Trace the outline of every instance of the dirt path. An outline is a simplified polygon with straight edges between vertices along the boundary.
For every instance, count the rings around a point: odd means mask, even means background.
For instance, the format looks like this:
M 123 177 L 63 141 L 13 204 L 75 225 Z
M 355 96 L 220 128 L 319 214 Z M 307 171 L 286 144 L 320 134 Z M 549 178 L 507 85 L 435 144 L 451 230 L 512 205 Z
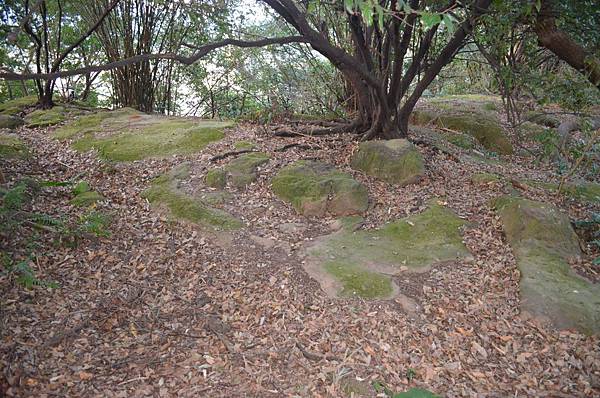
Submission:
M 420 147 L 427 160 L 428 177 L 418 185 L 395 189 L 352 171 L 353 175 L 368 186 L 373 205 L 366 218 L 365 228 L 421 211 L 429 199 L 438 197 L 470 223 L 463 237 L 475 261 L 446 264 L 427 273 L 396 281 L 419 304 L 414 312 L 406 312 L 399 301 L 330 300 L 302 269 L 301 243 L 328 232 L 330 220 L 303 219 L 270 193 L 268 181 L 280 166 L 298 158 L 316 157 L 344 168 L 355 143 L 324 138 L 307 139 L 316 149 L 293 149 L 283 152 L 275 151 L 294 139 L 268 139 L 265 130 L 243 125 L 221 141 L 192 156 L 109 165 L 88 154 L 73 152 L 67 145 L 48 138 L 44 130 L 20 130 L 20 135 L 33 148 L 33 161 L 13 160 L 4 174 L 13 180 L 27 175 L 46 180 L 65 180 L 80 174 L 108 200 L 99 207 L 113 214 L 110 237 L 88 241 L 76 248 L 60 247 L 47 252 L 35 265 L 39 277 L 58 281 L 61 288 L 26 291 L 2 278 L 1 339 L 2 390 L 13 396 L 259 396 L 350 396 L 352 391 L 374 397 L 373 382 L 388 386 L 391 391 L 403 391 L 418 385 L 444 396 L 592 396 L 600 394 L 600 348 L 598 339 L 567 331 L 558 332 L 518 316 L 518 273 L 509 247 L 504 242 L 498 221 L 486 201 L 513 188 L 501 185 L 476 186 L 468 182 L 473 171 L 501 171 L 510 177 L 544 175 L 545 171 L 516 166 L 479 165 L 455 162 L 442 154 Z M 193 161 L 196 179 L 210 166 L 209 157 L 231 149 L 232 143 L 246 138 L 273 156 L 256 183 L 237 195 L 227 209 L 247 223 L 247 227 L 228 236 L 214 236 L 193 225 L 172 221 L 150 207 L 140 194 L 153 178 L 185 160 Z M 68 193 L 56 189 L 45 191 L 34 204 L 39 210 L 78 214 L 68 203 Z M 587 208 L 567 208 L 574 216 L 586 213 Z

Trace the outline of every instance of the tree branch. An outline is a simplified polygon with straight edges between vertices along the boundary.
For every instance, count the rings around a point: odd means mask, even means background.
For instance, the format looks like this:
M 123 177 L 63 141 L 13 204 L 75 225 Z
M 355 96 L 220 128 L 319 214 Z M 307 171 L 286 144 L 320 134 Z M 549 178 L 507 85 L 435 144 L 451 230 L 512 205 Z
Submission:
M 3 79 L 17 81 L 37 79 L 54 79 L 95 72 L 105 71 L 145 61 L 154 60 L 173 60 L 186 65 L 190 65 L 198 61 L 212 51 L 225 46 L 231 45 L 239 47 L 260 47 L 273 44 L 285 44 L 299 42 L 307 42 L 308 40 L 301 36 L 289 36 L 277 38 L 267 38 L 254 41 L 246 41 L 234 39 L 228 39 L 218 42 L 196 47 L 197 46 L 186 45 L 198 51 L 190 56 L 184 56 L 174 53 L 148 54 L 143 54 L 112 62 L 102 65 L 90 66 L 67 71 L 47 73 L 28 73 L 20 74 L 9 70 L 5 68 L 0 68 L 0 78 Z

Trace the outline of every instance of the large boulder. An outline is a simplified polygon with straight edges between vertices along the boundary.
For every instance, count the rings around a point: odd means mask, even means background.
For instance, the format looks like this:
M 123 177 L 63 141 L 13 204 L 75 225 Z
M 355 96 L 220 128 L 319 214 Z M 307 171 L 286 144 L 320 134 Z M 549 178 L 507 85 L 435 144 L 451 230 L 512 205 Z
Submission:
M 414 145 L 404 138 L 384 141 L 372 141 L 361 143 L 351 160 L 351 167 L 383 180 L 392 184 L 405 185 L 419 181 L 424 174 L 424 165 L 422 156 L 417 150 Z
M 23 119 L 19 117 L 15 116 L 6 115 L 0 114 L 0 129 L 13 129 L 21 126 L 25 123 Z
M 513 153 L 513 148 L 511 143 L 505 134 L 503 129 L 499 121 L 495 116 L 485 113 L 461 113 L 457 111 L 449 111 L 415 110 L 411 115 L 411 122 L 418 125 L 434 125 L 438 127 L 460 132 L 473 136 L 484 147 L 490 151 L 505 155 L 509 155 Z
M 368 206 L 368 194 L 366 188 L 360 183 L 353 179 L 351 175 L 342 172 L 330 165 L 314 161 L 298 161 L 280 170 L 272 182 L 272 188 L 275 194 L 282 199 L 292 204 L 298 213 L 308 216 L 322 216 L 328 213 L 332 215 L 352 215 L 364 212 Z
M 581 255 L 579 242 L 568 217 L 552 205 L 511 196 L 503 196 L 496 200 L 494 204 L 500 216 L 507 239 L 513 249 L 521 275 L 520 288 L 522 310 L 532 315 L 551 322 L 556 328 L 575 328 L 585 333 L 600 333 L 600 287 L 577 275 L 568 264 L 568 259 Z

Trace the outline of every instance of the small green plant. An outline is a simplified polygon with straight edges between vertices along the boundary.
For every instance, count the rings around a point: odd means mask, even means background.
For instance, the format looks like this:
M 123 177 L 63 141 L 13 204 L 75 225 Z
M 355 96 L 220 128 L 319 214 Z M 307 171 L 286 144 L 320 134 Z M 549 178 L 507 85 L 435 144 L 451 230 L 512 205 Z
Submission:
M 38 279 L 29 264 L 35 260 L 34 256 L 30 253 L 25 259 L 19 260 L 14 260 L 4 253 L 2 253 L 1 260 L 4 269 L 1 272 L 6 274 L 10 277 L 14 278 L 15 282 L 27 289 L 31 289 L 36 286 L 40 287 L 55 288 L 59 287 L 57 283 L 55 282 Z
M 406 372 L 406 376 L 409 381 L 412 381 L 416 375 L 417 374 L 415 369 L 411 368 L 408 368 Z
M 395 393 L 382 383 L 378 381 L 375 381 L 371 384 L 378 394 L 383 394 L 389 398 L 438 398 L 440 397 L 427 390 L 419 388 L 412 388 L 404 392 L 399 392 Z

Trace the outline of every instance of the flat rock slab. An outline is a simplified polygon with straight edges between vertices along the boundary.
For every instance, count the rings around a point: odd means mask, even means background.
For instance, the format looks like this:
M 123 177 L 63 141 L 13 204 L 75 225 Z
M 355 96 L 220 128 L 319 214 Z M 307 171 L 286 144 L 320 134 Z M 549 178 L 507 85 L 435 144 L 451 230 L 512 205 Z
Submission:
M 14 129 L 21 126 L 25 123 L 24 119 L 21 118 L 16 116 L 6 115 L 0 114 L 0 129 Z
M 357 296 L 367 299 L 394 297 L 397 293 L 397 288 L 391 277 L 404 271 L 422 272 L 427 270 L 434 264 L 453 260 L 472 258 L 462 240 L 461 229 L 466 223 L 453 212 L 439 204 L 433 204 L 422 213 L 384 225 L 380 229 L 365 231 L 361 230 L 354 232 L 352 228 L 344 228 L 337 232 L 322 237 L 306 248 L 307 259 L 305 266 L 308 272 L 319 281 L 323 289 L 331 296 Z
M 340 171 L 330 165 L 321 162 L 301 160 L 281 169 L 272 182 L 272 190 L 279 198 L 292 204 L 297 212 L 306 216 L 321 216 L 329 214 L 336 216 L 352 215 L 364 212 L 368 206 L 368 196 L 367 189 L 359 182 L 353 179 L 351 175 Z
M 351 167 L 357 170 L 363 171 L 367 174 L 383 180 L 392 184 L 402 185 L 401 186 L 417 182 L 424 176 L 424 165 L 423 158 L 412 143 L 405 139 L 396 139 L 384 141 L 371 141 L 361 143 L 358 150 L 353 156 L 351 162 Z
M 74 139 L 73 146 L 76 150 L 85 151 L 92 149 L 96 149 L 101 157 L 109 160 L 122 161 L 131 161 L 154 157 L 164 157 L 179 154 L 191 154 L 199 151 L 211 142 L 219 140 L 224 137 L 223 128 L 230 127 L 231 123 L 190 118 L 172 117 L 146 114 L 130 108 L 124 108 L 112 111 L 96 111 L 80 117 L 62 126 L 54 132 L 54 137 L 60 139 Z
M 522 311 L 550 322 L 557 328 L 575 328 L 584 333 L 592 334 L 600 332 L 600 287 L 577 275 L 568 264 L 568 259 L 581 255 L 578 239 L 571 225 L 569 218 L 552 205 L 510 196 L 502 196 L 495 201 L 495 206 L 501 219 L 506 236 L 513 249 L 521 275 L 520 287 Z

